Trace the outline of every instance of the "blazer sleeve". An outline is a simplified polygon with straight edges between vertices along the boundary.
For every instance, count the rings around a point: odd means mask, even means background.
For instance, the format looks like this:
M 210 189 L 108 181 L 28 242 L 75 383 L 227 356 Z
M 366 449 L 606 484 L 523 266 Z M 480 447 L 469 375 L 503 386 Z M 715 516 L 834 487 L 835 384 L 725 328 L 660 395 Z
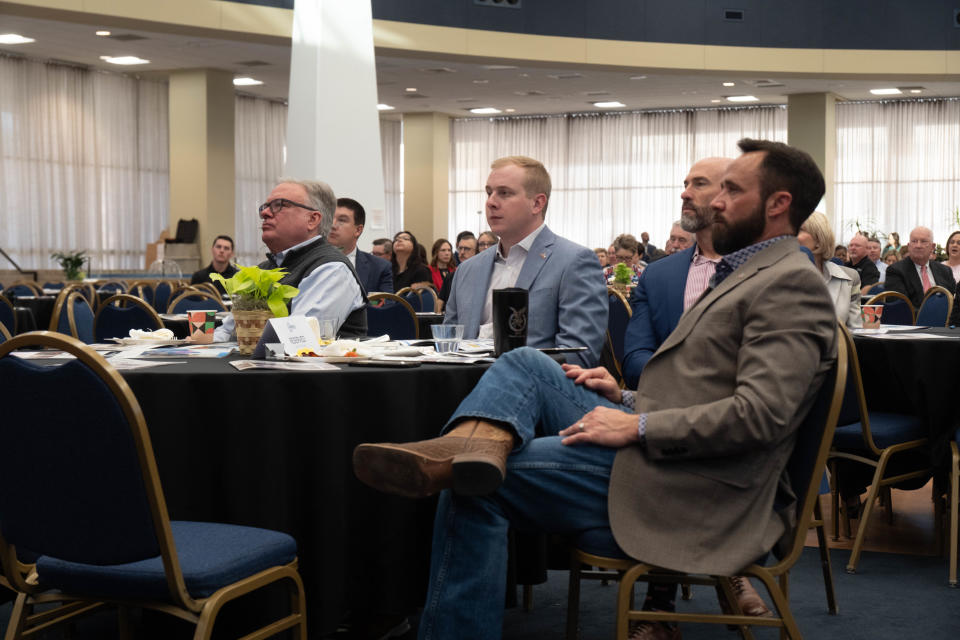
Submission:
M 902 267 L 899 262 L 889 266 L 886 273 L 886 279 L 884 287 L 885 291 L 893 291 L 901 293 L 905 295 L 909 298 L 910 294 L 907 288 L 906 280 L 902 271 Z
M 860 305 L 860 301 L 861 295 L 860 291 L 861 287 L 859 275 L 854 269 L 846 269 L 847 273 L 851 276 L 850 293 L 850 299 L 845 322 L 847 327 L 851 329 L 858 328 L 862 328 L 862 317 Z
M 383 264 L 379 266 L 378 291 L 385 292 L 394 293 L 392 270 L 391 263 L 377 257 L 372 258 L 377 261 L 372 264 L 376 265 L 381 262 Z
M 558 331 L 555 342 L 557 346 L 585 346 L 588 350 L 567 354 L 567 361 L 585 367 L 594 367 L 599 360 L 605 339 L 609 309 L 606 293 L 606 286 L 597 275 L 599 267 L 594 253 L 590 249 L 580 248 L 571 257 L 571 264 L 566 266 L 559 288 L 558 295 L 557 321 Z
M 625 384 L 630 389 L 636 389 L 640 375 L 647 362 L 659 345 L 653 324 L 649 302 L 649 293 L 648 289 L 649 279 L 645 270 L 631 296 L 632 315 L 627 327 L 624 342 L 624 359 L 622 365 Z

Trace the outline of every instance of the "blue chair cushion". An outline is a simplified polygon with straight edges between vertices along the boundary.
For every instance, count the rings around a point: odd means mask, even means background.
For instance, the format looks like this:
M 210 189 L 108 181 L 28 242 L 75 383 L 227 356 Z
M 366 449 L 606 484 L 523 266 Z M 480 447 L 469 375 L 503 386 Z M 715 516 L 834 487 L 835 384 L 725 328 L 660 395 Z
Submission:
M 919 417 L 909 415 L 881 412 L 870 412 L 869 417 L 871 432 L 875 443 L 879 448 L 884 448 L 907 441 L 923 438 L 928 435 L 925 427 Z M 834 447 L 843 451 L 866 451 L 866 446 L 863 440 L 861 422 L 857 422 L 837 427 L 834 436 Z
M 586 530 L 580 533 L 576 541 L 576 548 L 587 553 L 608 558 L 627 559 L 630 557 L 622 551 L 616 542 L 610 528 L 606 527 Z
M 187 591 L 194 598 L 207 597 L 223 587 L 269 568 L 288 564 L 296 558 L 296 541 L 287 534 L 264 529 L 234 525 L 200 522 L 170 521 L 172 532 Z M 124 564 L 103 566 L 68 562 L 42 555 L 36 562 L 40 585 L 67 593 L 106 597 L 115 597 L 127 600 L 136 598 L 170 600 L 161 556 Z

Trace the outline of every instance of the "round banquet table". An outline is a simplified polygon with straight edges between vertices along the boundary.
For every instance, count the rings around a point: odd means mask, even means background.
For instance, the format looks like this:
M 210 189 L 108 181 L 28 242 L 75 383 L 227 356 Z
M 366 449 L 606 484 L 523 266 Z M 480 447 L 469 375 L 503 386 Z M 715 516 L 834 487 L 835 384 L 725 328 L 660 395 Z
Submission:
M 960 425 L 960 412 L 955 402 L 960 396 L 960 374 L 954 369 L 960 362 L 960 329 L 938 328 L 919 328 L 908 332 L 896 331 L 904 338 L 888 339 L 859 334 L 854 336 L 868 407 L 872 410 L 905 413 L 919 416 L 925 423 L 930 439 L 930 453 L 934 467 L 942 472 L 949 463 L 949 443 Z M 924 339 L 917 337 L 924 334 L 946 335 L 947 339 Z
M 293 535 L 298 542 L 300 571 L 304 580 L 311 637 L 332 632 L 347 610 L 410 611 L 421 605 L 425 596 L 435 500 L 410 500 L 382 494 L 362 485 L 352 473 L 351 456 L 355 446 L 363 442 L 391 441 L 402 442 L 437 436 L 442 425 L 483 374 L 486 365 L 425 365 L 412 369 L 342 367 L 340 371 L 236 370 L 228 363 L 240 356 L 200 360 L 121 372 L 141 405 L 150 434 L 171 519 L 216 521 L 276 529 Z

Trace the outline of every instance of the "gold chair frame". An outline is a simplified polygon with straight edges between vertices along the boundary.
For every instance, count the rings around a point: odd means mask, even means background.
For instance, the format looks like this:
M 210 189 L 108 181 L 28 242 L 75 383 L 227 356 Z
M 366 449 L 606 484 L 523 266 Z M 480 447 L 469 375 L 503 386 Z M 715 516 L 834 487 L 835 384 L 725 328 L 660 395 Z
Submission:
M 127 306 L 131 305 L 139 307 L 144 310 L 155 324 L 157 329 L 165 327 L 163 321 L 154 309 L 144 300 L 136 296 L 128 294 L 116 294 L 107 298 L 96 312 L 94 319 L 94 335 L 97 336 L 97 326 L 100 316 L 104 309 L 115 304 L 118 306 Z M 120 304 L 121 303 L 126 303 L 126 305 Z
M 12 337 L 11 333 L 7 329 L 5 325 L 0 321 L 0 335 L 3 335 L 5 341 L 11 339 Z
M 436 290 L 432 284 L 420 283 L 415 283 L 411 286 L 402 288 L 393 294 L 402 297 L 408 293 L 414 293 L 420 301 L 421 310 L 425 312 L 424 308 L 422 291 L 425 289 L 430 289 L 433 293 L 434 298 L 433 313 L 438 313 L 442 302 Z
M 738 627 L 743 637 L 754 638 L 749 626 L 779 627 L 783 636 L 799 640 L 801 636 L 789 604 L 789 571 L 802 554 L 808 529 L 819 525 L 818 537 L 831 614 L 835 612 L 836 604 L 833 595 L 832 575 L 829 571 L 829 555 L 824 556 L 826 545 L 822 532 L 822 520 L 819 516 L 819 488 L 843 399 L 849 364 L 847 355 L 848 343 L 838 338 L 837 346 L 836 375 L 825 420 L 825 425 L 806 493 L 792 537 L 790 549 L 778 563 L 769 567 L 753 564 L 740 571 L 739 575 L 756 578 L 763 583 L 779 616 L 759 617 L 744 615 L 740 609 L 729 577 L 695 575 L 666 571 L 636 560 L 599 556 L 575 549 L 571 564 L 566 633 L 567 640 L 577 638 L 580 579 L 581 567 L 598 567 L 605 573 L 587 577 L 608 578 L 613 571 L 620 576 L 616 623 L 616 639 L 627 639 L 630 621 L 724 624 Z M 689 613 L 636 610 L 632 608 L 634 587 L 637 581 L 707 585 L 715 588 L 721 602 L 726 602 L 730 608 L 730 614 Z
M 620 382 L 621 389 L 626 389 L 626 385 L 623 374 L 622 365 L 616 354 L 608 326 L 605 333 L 605 349 L 609 351 L 609 356 L 612 361 L 615 368 L 615 376 Z M 632 318 L 632 308 L 623 293 L 614 287 L 607 286 L 608 299 L 611 294 L 620 300 L 627 312 L 629 324 L 629 318 Z
M 956 587 L 958 583 L 957 576 L 958 530 L 958 508 L 960 508 L 960 450 L 955 440 L 950 443 L 951 447 L 950 494 L 950 507 L 949 570 L 948 584 L 952 587 Z
M 915 324 L 919 317 L 921 312 L 928 299 L 937 294 L 945 294 L 947 301 L 947 313 L 943 327 L 948 327 L 950 324 L 950 320 L 953 308 L 954 300 L 954 294 L 944 287 L 937 285 L 935 285 L 930 287 L 926 293 L 925 293 L 920 306 L 917 310 L 915 318 Z
M 65 292 L 74 291 L 78 291 L 87 301 L 92 310 L 94 310 L 98 307 L 99 297 L 93 284 L 88 282 L 74 282 L 66 284 L 58 295 L 61 295 Z
M 60 335 L 69 335 L 75 339 L 79 339 L 79 334 L 76 326 L 74 301 L 77 297 L 81 299 L 90 306 L 85 296 L 78 290 L 68 286 L 58 295 L 55 302 L 50 324 L 49 330 Z M 60 314 L 66 305 L 69 334 L 60 334 L 58 330 Z M 93 319 L 95 325 L 96 314 Z M 91 314 L 94 310 L 91 306 Z
M 883 291 L 869 298 L 865 304 L 868 305 L 884 304 L 889 299 L 900 300 L 906 303 L 911 313 L 912 320 L 911 325 L 916 323 L 917 312 L 909 298 L 905 294 L 895 291 Z
M 189 297 L 200 296 L 214 303 L 220 311 L 226 311 L 227 309 L 222 299 L 219 295 L 215 295 L 206 290 L 194 287 L 183 287 L 177 291 L 176 295 L 172 295 L 171 299 L 167 307 L 166 313 L 174 313 L 173 309 L 180 300 Z
M 32 290 L 34 296 L 39 296 L 43 295 L 42 289 L 40 287 L 37 283 L 30 281 L 16 281 L 5 287 L 4 291 L 19 286 L 25 286 Z
M 396 294 L 386 292 L 372 293 L 368 297 L 368 303 L 372 303 L 376 301 L 392 301 L 401 305 L 409 312 L 414 328 L 414 339 L 420 339 L 419 322 L 416 313 L 410 304 L 403 298 Z
M 190 622 L 196 626 L 194 640 L 210 639 L 217 614 L 226 603 L 267 585 L 283 581 L 288 585 L 291 613 L 244 637 L 248 640 L 263 639 L 291 628 L 295 640 L 306 640 L 305 597 L 296 559 L 287 565 L 270 568 L 226 586 L 205 598 L 194 598 L 188 593 L 180 566 L 150 438 L 140 406 L 126 382 L 104 358 L 78 340 L 50 332 L 41 331 L 24 334 L 0 345 L 0 359 L 13 350 L 28 346 L 41 346 L 64 351 L 73 355 L 97 374 L 112 391 L 128 422 L 138 457 L 169 591 L 171 602 L 132 600 L 103 600 L 58 592 L 45 592 L 38 586 L 36 568 L 32 565 L 24 565 L 18 560 L 15 548 L 0 535 L 0 564 L 3 570 L 3 584 L 18 593 L 12 610 L 6 636 L 7 640 L 21 640 L 57 624 L 71 620 L 104 604 L 115 604 L 120 608 L 121 634 L 124 638 L 125 610 L 129 607 L 140 607 L 160 611 Z M 34 606 L 61 603 L 55 608 L 34 612 Z
M 839 539 L 839 522 L 840 516 L 838 472 L 836 466 L 836 459 L 847 459 L 876 468 L 864 505 L 851 554 L 845 570 L 849 573 L 855 573 L 861 552 L 869 518 L 873 510 L 875 501 L 881 490 L 906 480 L 919 477 L 931 473 L 930 467 L 888 477 L 883 476 L 890 460 L 895 454 L 925 446 L 929 438 L 921 438 L 900 443 L 884 448 L 878 447 L 872 436 L 868 411 L 857 352 L 850 333 L 845 326 L 841 325 L 842 337 L 847 346 L 850 361 L 849 370 L 855 384 L 863 440 L 867 450 L 876 458 L 871 458 L 851 453 L 837 451 L 831 448 L 829 459 L 831 478 L 832 511 L 834 524 L 834 539 Z M 938 510 L 937 517 L 938 531 L 941 523 Z M 887 504 L 888 508 L 892 514 L 892 504 Z
M 15 310 L 13 305 L 7 297 L 0 290 L 0 305 L 4 304 L 9 307 L 14 326 L 8 327 L 8 329 L 11 333 L 16 334 L 16 327 L 17 319 Z

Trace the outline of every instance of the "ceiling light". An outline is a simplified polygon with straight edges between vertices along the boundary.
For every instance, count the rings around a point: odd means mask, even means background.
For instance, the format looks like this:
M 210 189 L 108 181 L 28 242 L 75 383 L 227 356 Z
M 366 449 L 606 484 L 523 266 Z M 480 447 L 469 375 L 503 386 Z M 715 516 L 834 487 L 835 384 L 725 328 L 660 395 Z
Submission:
M 95 35 L 103 37 L 112 35 L 110 34 L 112 33 L 108 30 L 99 30 L 95 32 Z
M 13 33 L 9 33 L 7 34 L 0 34 L 0 44 L 12 45 L 30 43 L 35 41 L 35 39 L 26 37 Z
M 408 87 L 404 90 L 407 92 L 416 92 L 418 88 L 414 87 Z
M 892 88 L 887 88 L 871 89 L 870 93 L 874 95 L 898 95 L 902 93 L 900 89 L 894 87 Z
M 921 93 L 922 90 L 918 89 L 910 89 L 910 93 L 913 94 L 917 94 Z
M 490 80 L 486 79 L 476 79 L 472 81 L 472 83 L 477 84 L 488 84 Z
M 740 95 L 736 96 L 726 96 L 726 100 L 733 102 L 755 102 L 759 100 L 758 98 L 752 95 Z
M 380 103 L 382 104 L 377 104 L 377 109 L 380 111 L 386 111 L 393 110 L 396 108 L 392 106 L 387 104 L 384 104 Z
M 618 101 L 600 101 L 599 102 L 595 102 L 591 103 L 596 107 L 601 108 L 617 108 L 627 106 L 623 103 Z
M 264 85 L 263 81 L 260 81 L 250 77 L 238 77 L 233 79 L 233 84 L 236 86 L 251 86 Z
M 505 112 L 510 113 L 512 113 L 516 111 L 514 108 L 507 108 L 506 107 Z
M 733 82 L 724 82 L 723 81 L 722 86 L 727 87 L 731 87 L 735 86 L 735 83 Z
M 491 64 L 487 65 L 481 65 L 483 69 L 490 70 L 506 70 L 519 68 L 515 65 Z
M 496 108 L 490 107 L 483 107 L 479 108 L 473 108 L 468 110 L 472 113 L 479 115 L 484 115 L 501 113 L 501 110 Z
M 643 80 L 647 78 L 647 76 L 645 75 L 637 75 L 633 76 L 630 76 L 629 79 L 632 80 Z
M 100 59 L 112 64 L 121 65 L 132 65 L 147 64 L 151 61 L 134 56 L 121 56 L 117 57 L 105 56 L 100 56 Z
M 711 99 L 710 103 L 720 103 L 723 101 L 720 99 Z

